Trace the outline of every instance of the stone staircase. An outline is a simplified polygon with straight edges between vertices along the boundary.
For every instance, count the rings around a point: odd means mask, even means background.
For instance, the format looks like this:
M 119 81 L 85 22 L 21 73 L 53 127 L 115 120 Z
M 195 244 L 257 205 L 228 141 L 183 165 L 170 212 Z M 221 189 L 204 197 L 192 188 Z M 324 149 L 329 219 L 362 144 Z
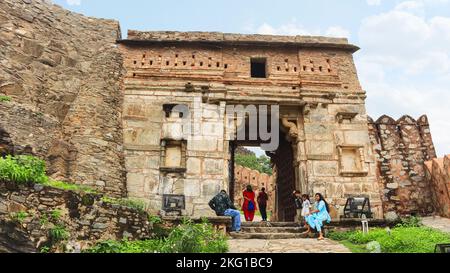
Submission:
M 318 234 L 313 232 L 312 234 L 301 234 L 306 231 L 306 229 L 293 222 L 242 222 L 241 232 L 239 233 L 232 232 L 229 234 L 232 239 L 263 239 L 267 240 L 272 239 L 292 239 L 313 238 L 317 238 Z M 329 231 L 336 230 L 352 230 L 361 228 L 361 219 L 341 219 L 338 221 L 333 221 L 325 225 L 323 229 L 326 238 Z M 383 227 L 396 225 L 394 223 L 389 223 L 384 220 L 373 219 L 369 219 L 369 227 Z
M 316 235 L 301 234 L 307 230 L 295 223 L 277 222 L 245 222 L 242 223 L 241 232 L 239 233 L 234 232 L 230 233 L 231 238 L 236 239 L 262 239 L 266 240 L 273 239 L 295 239 L 310 238 Z

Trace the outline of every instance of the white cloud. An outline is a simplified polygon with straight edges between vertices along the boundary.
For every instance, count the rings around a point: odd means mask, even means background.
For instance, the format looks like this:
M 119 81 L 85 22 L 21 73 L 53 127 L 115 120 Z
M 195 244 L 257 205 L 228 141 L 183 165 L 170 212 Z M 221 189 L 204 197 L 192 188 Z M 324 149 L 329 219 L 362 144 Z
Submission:
M 445 4 L 450 2 L 447 0 L 403 1 L 390 11 L 366 18 L 362 22 L 359 32 L 359 44 L 363 49 L 356 59 L 361 83 L 368 93 L 368 111 L 374 119 L 383 114 L 392 115 L 395 119 L 407 113 L 416 118 L 423 114 L 428 114 L 434 139 L 438 154 L 450 153 L 450 139 L 447 134 L 450 130 L 450 52 L 449 48 L 450 40 L 450 17 L 437 17 L 427 18 L 424 13 L 426 5 Z
M 81 5 L 81 0 L 66 0 L 67 4 L 70 5 Z

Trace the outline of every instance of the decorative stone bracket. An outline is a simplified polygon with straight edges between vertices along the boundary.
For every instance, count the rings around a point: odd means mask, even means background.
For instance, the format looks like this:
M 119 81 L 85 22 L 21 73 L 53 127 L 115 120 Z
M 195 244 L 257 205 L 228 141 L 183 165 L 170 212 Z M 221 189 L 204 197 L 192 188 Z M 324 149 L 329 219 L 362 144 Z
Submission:
M 282 120 L 282 125 L 289 129 L 289 136 L 296 140 L 298 139 L 299 134 L 297 126 L 294 122 L 289 121 L 287 117 L 283 117 Z

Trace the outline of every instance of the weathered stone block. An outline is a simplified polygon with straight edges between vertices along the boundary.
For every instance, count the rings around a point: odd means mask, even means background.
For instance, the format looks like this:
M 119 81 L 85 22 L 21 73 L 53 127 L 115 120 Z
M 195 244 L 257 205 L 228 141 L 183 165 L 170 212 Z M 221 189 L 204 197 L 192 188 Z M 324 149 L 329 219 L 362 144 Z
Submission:
M 314 174 L 317 176 L 337 176 L 338 174 L 338 165 L 336 161 L 328 161 L 330 162 L 324 161 L 315 161 L 314 163 L 313 161 L 314 170 Z

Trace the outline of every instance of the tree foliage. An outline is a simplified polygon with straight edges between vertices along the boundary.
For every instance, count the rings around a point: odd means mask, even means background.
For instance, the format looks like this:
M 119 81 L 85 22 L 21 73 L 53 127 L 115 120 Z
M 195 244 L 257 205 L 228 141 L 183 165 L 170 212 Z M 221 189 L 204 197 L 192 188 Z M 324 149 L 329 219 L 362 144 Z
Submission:
M 250 169 L 259 171 L 261 173 L 265 173 L 269 175 L 273 174 L 272 166 L 271 165 L 270 158 L 266 156 L 262 156 L 258 157 L 254 154 L 236 154 L 235 157 L 235 163 L 244 167 L 250 168 Z

